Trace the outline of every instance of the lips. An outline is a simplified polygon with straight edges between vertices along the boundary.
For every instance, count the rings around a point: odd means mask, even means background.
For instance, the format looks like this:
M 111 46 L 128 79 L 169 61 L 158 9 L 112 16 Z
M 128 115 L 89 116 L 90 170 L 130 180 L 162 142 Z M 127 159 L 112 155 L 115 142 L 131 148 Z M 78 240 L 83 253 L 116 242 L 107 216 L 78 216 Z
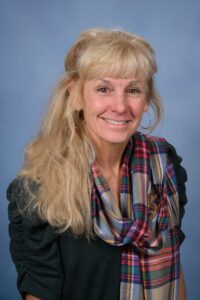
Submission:
M 102 118 L 104 121 L 110 124 L 117 125 L 121 125 L 126 124 L 130 122 L 130 120 L 114 120 L 107 118 Z

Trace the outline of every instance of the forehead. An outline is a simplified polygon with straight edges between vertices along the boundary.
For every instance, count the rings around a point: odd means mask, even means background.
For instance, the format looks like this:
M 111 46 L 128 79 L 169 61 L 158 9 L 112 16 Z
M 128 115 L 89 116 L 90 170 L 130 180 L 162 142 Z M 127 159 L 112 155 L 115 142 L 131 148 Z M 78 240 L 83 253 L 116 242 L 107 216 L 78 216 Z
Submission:
M 146 84 L 146 80 L 142 78 L 137 77 L 125 78 L 120 78 L 106 77 L 102 77 L 100 78 L 96 78 L 88 80 L 85 81 L 86 86 L 87 85 L 103 84 L 119 86 L 140 85 L 141 86 L 142 86 Z
M 145 81 L 140 78 L 133 77 L 131 78 L 120 78 L 104 77 L 106 78 L 101 78 L 94 80 L 97 81 L 98 81 L 106 83 L 124 84 L 136 84 L 144 82 Z

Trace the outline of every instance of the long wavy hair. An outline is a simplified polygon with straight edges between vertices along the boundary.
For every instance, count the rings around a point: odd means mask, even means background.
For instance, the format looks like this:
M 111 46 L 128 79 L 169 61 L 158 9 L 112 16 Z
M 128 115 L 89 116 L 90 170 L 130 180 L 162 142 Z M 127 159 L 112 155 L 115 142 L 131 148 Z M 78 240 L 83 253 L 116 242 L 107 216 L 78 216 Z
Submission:
M 65 73 L 62 78 L 57 84 L 40 130 L 38 136 L 26 147 L 25 154 L 25 163 L 19 175 L 32 180 L 37 181 L 39 185 L 38 194 L 33 194 L 26 208 L 30 216 L 35 210 L 40 218 L 48 222 L 53 226 L 62 231 L 70 228 L 74 234 L 83 234 L 90 235 L 92 231 L 91 202 L 90 204 L 92 186 L 91 165 L 95 159 L 95 152 L 91 142 L 85 133 L 83 122 L 83 111 L 76 111 L 76 105 L 82 96 L 84 82 L 89 79 L 100 78 L 103 76 L 118 78 L 142 77 L 146 80 L 147 86 L 147 98 L 155 113 L 155 122 L 153 126 L 157 124 L 161 117 L 162 111 L 162 105 L 154 86 L 154 75 L 157 71 L 157 67 L 153 50 L 149 44 L 142 38 L 130 33 L 118 30 L 93 29 L 82 32 L 69 51 L 65 60 Z

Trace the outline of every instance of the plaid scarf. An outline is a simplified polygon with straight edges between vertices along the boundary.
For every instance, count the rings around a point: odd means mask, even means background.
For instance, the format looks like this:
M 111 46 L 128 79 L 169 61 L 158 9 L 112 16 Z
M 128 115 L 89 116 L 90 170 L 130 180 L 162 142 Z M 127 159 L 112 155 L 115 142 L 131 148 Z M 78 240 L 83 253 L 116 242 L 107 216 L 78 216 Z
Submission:
M 179 296 L 179 277 L 180 273 L 179 250 L 179 203 L 175 173 L 172 163 L 169 161 L 167 144 L 164 139 L 143 135 L 137 132 L 130 140 L 123 154 L 122 159 L 121 187 L 119 205 L 116 205 L 113 195 L 100 171 L 94 163 L 92 167 L 92 172 L 94 180 L 94 186 L 92 194 L 92 207 L 94 230 L 97 235 L 106 242 L 114 246 L 122 247 L 121 262 L 120 295 L 120 300 L 153 300 L 157 299 L 168 300 L 177 300 Z

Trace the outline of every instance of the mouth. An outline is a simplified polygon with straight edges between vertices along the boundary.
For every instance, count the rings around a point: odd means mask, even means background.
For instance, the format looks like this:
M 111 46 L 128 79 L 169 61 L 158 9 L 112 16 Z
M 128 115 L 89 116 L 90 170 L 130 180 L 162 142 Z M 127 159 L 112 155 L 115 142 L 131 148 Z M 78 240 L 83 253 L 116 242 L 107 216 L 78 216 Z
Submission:
M 107 118 L 102 118 L 104 121 L 110 124 L 115 125 L 122 125 L 126 124 L 130 122 L 130 120 L 114 120 Z

